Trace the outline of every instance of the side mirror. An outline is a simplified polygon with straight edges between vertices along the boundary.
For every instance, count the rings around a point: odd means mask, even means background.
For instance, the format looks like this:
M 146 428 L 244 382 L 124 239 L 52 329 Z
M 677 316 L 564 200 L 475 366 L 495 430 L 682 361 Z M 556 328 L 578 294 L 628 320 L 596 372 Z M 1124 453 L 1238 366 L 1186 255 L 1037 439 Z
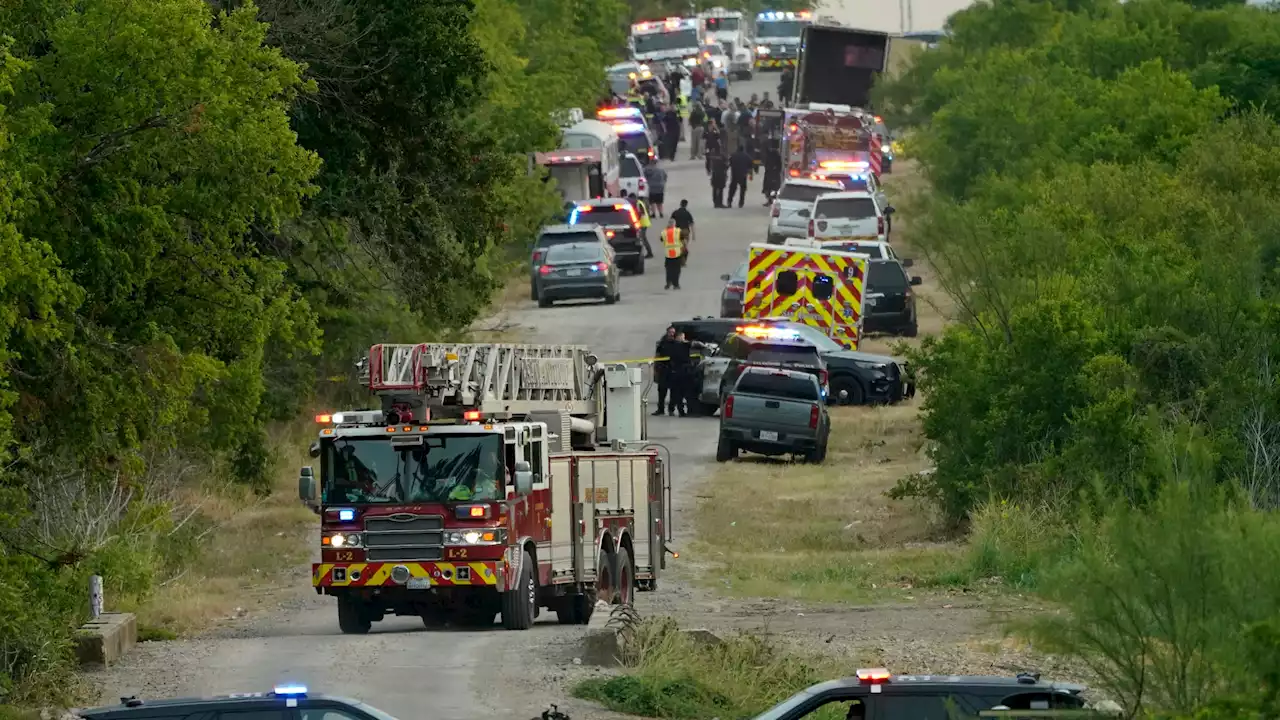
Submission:
M 313 458 L 319 458 L 321 453 L 321 448 L 320 443 L 317 441 L 311 444 L 309 448 L 309 456 Z
M 899 260 L 904 268 L 912 268 L 914 263 L 913 259 L 907 258 Z
M 910 279 L 910 286 L 918 286 L 922 284 L 922 279 L 918 276 L 912 276 Z
M 316 493 L 316 481 L 313 468 L 310 466 L 304 466 L 300 470 L 298 489 L 299 499 L 305 504 L 309 505 L 313 504 Z
M 725 282 L 729 282 L 731 278 L 732 277 L 728 274 L 722 274 L 720 277 L 721 281 Z
M 514 477 L 516 494 L 519 496 L 527 496 L 532 493 L 533 477 L 533 473 L 528 470 L 517 470 Z
M 897 210 L 892 206 L 887 206 L 883 211 L 886 216 L 894 214 Z

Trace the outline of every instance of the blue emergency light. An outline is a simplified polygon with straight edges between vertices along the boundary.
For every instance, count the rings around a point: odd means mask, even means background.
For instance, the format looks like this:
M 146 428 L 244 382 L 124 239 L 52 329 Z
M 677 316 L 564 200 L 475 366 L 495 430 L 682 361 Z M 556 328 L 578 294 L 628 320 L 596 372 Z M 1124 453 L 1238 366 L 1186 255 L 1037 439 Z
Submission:
M 641 133 L 645 131 L 645 125 L 638 123 L 619 123 L 614 126 L 618 135 Z
M 285 697 L 295 697 L 304 696 L 308 693 L 306 686 L 295 684 L 286 685 L 276 686 L 273 691 L 274 695 Z
M 339 521 L 344 522 L 352 522 L 355 518 L 355 509 L 338 509 L 337 513 Z

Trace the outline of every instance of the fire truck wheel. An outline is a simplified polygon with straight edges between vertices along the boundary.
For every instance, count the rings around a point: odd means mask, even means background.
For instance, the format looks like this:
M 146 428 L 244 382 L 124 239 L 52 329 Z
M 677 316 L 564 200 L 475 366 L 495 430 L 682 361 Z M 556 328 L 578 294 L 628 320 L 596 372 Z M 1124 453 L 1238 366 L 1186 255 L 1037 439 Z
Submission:
M 597 601 L 602 600 L 611 605 L 616 604 L 617 588 L 613 560 L 610 554 L 602 550 L 597 565 L 597 578 L 596 583 Z
M 587 625 L 594 611 L 595 601 L 590 595 L 583 593 L 563 597 L 560 604 L 556 610 L 558 620 L 560 624 L 568 624 Z
M 634 568 L 628 550 L 624 548 L 620 548 L 617 554 L 618 582 L 618 590 L 616 604 L 625 605 L 633 605 L 635 584 L 634 579 Z
M 509 630 L 527 630 L 532 626 L 536 614 L 537 604 L 537 585 L 534 573 L 534 562 L 532 556 L 526 551 L 521 564 L 519 578 L 515 589 L 502 593 L 501 604 L 502 625 Z
M 340 596 L 338 600 L 338 616 L 340 629 L 343 634 L 366 634 L 370 631 L 372 623 L 364 603 L 358 597 Z

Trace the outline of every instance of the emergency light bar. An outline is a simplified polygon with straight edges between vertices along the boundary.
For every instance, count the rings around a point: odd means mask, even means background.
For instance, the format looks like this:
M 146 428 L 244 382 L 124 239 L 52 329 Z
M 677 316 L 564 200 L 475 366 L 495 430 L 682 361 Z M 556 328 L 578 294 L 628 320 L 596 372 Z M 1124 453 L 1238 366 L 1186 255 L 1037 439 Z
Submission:
M 758 13 L 757 18 L 759 20 L 773 21 L 782 20 L 809 19 L 811 15 L 811 11 L 802 11 L 798 13 L 794 12 L 762 12 Z
M 869 163 L 864 161 L 827 160 L 819 163 L 819 168 L 830 169 L 865 169 L 869 167 Z
M 632 134 L 644 132 L 645 126 L 639 123 L 622 122 L 624 123 L 614 123 L 613 126 L 618 135 L 627 134 Z
M 639 108 L 631 107 L 621 107 L 619 108 L 608 108 L 599 110 L 597 114 L 598 118 L 607 118 L 611 119 L 618 118 L 624 118 L 641 117 L 642 113 Z
M 872 669 L 858 669 L 855 673 L 861 682 L 868 684 L 882 684 L 888 682 L 892 676 L 888 670 L 883 668 L 876 668 Z
M 306 687 L 302 685 L 281 685 L 274 688 L 273 693 L 278 696 L 287 697 L 294 697 L 305 696 L 308 692 Z
M 764 326 L 739 326 L 735 328 L 735 332 L 754 338 L 764 338 L 794 340 L 798 340 L 802 337 L 798 331 Z

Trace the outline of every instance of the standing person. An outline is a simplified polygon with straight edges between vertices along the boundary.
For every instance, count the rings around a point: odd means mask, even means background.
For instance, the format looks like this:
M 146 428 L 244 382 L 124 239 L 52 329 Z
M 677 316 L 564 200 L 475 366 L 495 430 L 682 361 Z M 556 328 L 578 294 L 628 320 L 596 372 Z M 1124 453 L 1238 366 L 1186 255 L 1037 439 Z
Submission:
M 712 174 L 713 159 L 723 151 L 723 142 L 722 137 L 718 123 L 709 121 L 706 126 L 705 133 L 705 167 L 708 175 Z
M 687 265 L 691 245 L 694 238 L 694 220 L 692 215 L 687 208 L 688 204 L 688 199 L 681 199 L 679 208 L 673 212 L 671 219 L 676 223 L 676 227 L 681 231 L 681 235 L 684 246 L 684 254 L 682 258 L 682 265 Z
M 669 363 L 668 367 L 669 375 L 670 404 L 668 408 L 668 414 L 678 413 L 682 417 L 686 416 L 688 409 L 688 403 L 693 374 L 692 347 L 682 332 L 677 331 L 673 342 L 669 347 Z
M 711 167 L 711 183 L 713 202 L 715 208 L 727 207 L 724 202 L 724 190 L 728 178 L 729 162 L 722 150 L 713 157 L 709 155 Z
M 662 235 L 662 240 L 664 256 L 664 263 L 666 274 L 666 284 L 664 289 L 680 289 L 680 277 L 683 264 L 684 244 L 681 232 L 677 226 L 674 219 L 669 219 L 667 226 Z
M 695 66 L 691 71 L 690 75 L 691 87 L 691 100 L 696 103 L 701 100 L 702 94 L 706 81 L 706 73 L 701 67 Z
M 715 78 L 716 94 L 719 100 L 726 101 L 728 97 L 728 79 L 725 72 L 722 69 Z
M 760 105 L 761 109 L 772 109 L 775 107 L 774 102 L 770 99 L 769 92 L 765 91 L 763 94 Z
M 729 187 L 728 201 L 725 207 L 732 207 L 736 190 L 738 194 L 738 208 L 743 207 L 747 183 L 751 177 L 753 166 L 751 156 L 743 147 L 739 147 L 733 154 L 729 161 L 731 176 Z
M 772 194 L 778 192 L 781 187 L 782 164 L 778 141 L 771 138 L 764 149 L 764 173 L 762 185 L 762 191 L 765 197 L 764 206 L 772 204 Z
M 658 390 L 658 403 L 656 411 L 651 414 L 655 416 L 662 416 L 668 407 L 674 407 L 674 401 L 668 406 L 668 395 L 671 389 L 672 374 L 670 364 L 670 357 L 676 343 L 676 329 L 669 325 L 664 336 L 655 345 L 654 357 L 658 358 L 654 363 L 654 377 Z
M 649 203 L 656 212 L 658 217 L 664 217 L 664 211 L 663 204 L 668 172 L 656 162 L 644 167 L 644 174 L 649 190 Z
M 682 123 L 679 115 L 673 107 L 668 107 L 662 118 L 664 130 L 664 140 L 666 159 L 671 160 L 675 159 L 676 153 L 682 130 Z
M 785 108 L 792 94 L 795 76 L 795 72 L 793 67 L 786 67 L 783 72 L 778 87 L 779 101 Z
M 690 134 L 690 159 L 698 159 L 702 153 L 703 127 L 707 120 L 705 110 L 702 102 L 694 102 L 691 109 L 689 118 Z
M 645 258 L 652 258 L 653 255 L 650 243 L 647 237 L 647 232 L 651 224 L 649 209 L 641 199 L 633 192 L 626 197 L 636 211 L 640 226 L 639 229 L 639 235 L 645 250 Z

